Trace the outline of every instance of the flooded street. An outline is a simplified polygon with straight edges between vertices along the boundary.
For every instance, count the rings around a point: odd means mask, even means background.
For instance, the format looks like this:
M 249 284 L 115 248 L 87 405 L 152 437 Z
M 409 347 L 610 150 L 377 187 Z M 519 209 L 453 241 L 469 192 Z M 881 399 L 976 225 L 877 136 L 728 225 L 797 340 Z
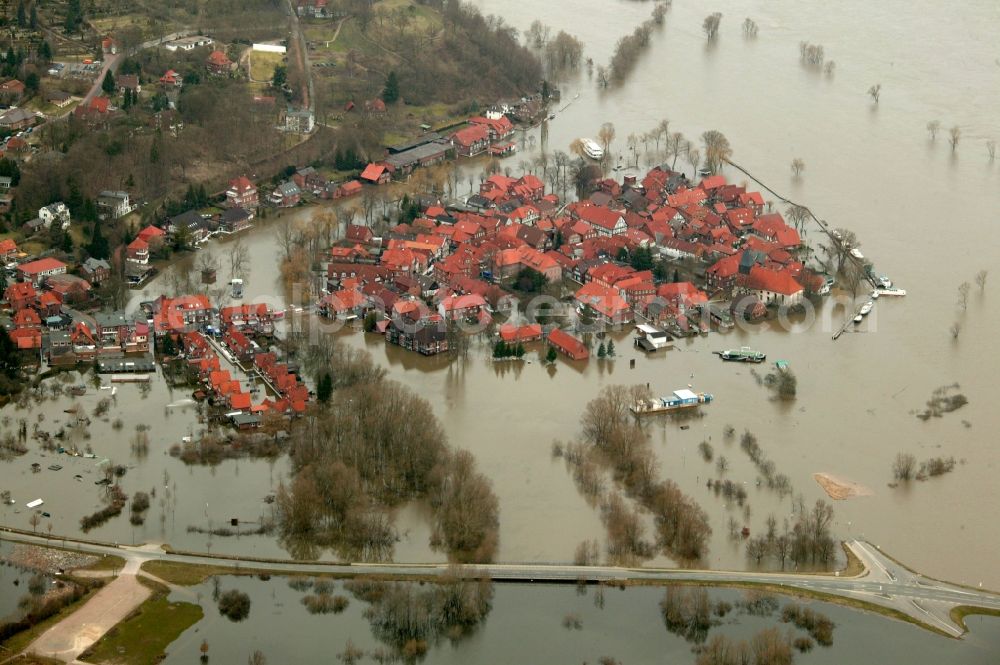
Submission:
M 997 446 L 1000 357 L 989 347 L 1000 324 L 1000 166 L 988 162 L 984 140 L 1000 136 L 1000 54 L 984 25 L 1000 25 L 1000 4 L 987 0 L 953 4 L 848 1 L 807 6 L 790 0 L 728 2 L 718 42 L 707 46 L 700 26 L 708 7 L 677 0 L 624 86 L 601 91 L 584 73 L 560 84 L 565 109 L 536 133 L 549 150 L 567 150 L 570 142 L 613 120 L 618 134 L 611 152 L 625 153 L 625 136 L 650 130 L 663 118 L 692 139 L 708 128 L 724 132 L 734 148 L 733 159 L 776 190 L 808 206 L 831 225 L 856 231 L 866 257 L 909 293 L 905 299 L 881 298 L 865 326 L 835 342 L 822 322 L 788 331 L 775 324 L 695 338 L 650 358 L 633 349 L 628 333 L 617 336 L 618 359 L 544 368 L 531 346 L 525 364 L 492 364 L 485 346 L 474 345 L 467 359 L 424 358 L 360 333 L 342 335 L 344 343 L 368 349 L 380 365 L 431 403 L 453 445 L 473 451 L 481 471 L 492 479 L 501 506 L 499 561 L 569 561 L 578 542 L 605 536 L 598 514 L 578 493 L 561 460 L 551 458 L 552 441 L 576 437 L 583 408 L 606 384 L 647 382 L 657 395 L 690 385 L 716 396 L 686 431 L 675 421 L 654 421 L 652 438 L 662 477 L 673 479 L 707 510 L 714 531 L 706 564 L 720 569 L 749 567 L 743 548 L 729 539 L 725 522 L 743 512 L 704 488 L 716 467 L 702 460 L 696 446 L 706 439 L 731 462 L 725 477 L 748 485 L 751 532 L 760 532 L 769 513 L 788 518 L 792 502 L 755 485 L 756 471 L 736 441 L 723 441 L 725 425 L 755 432 L 765 453 L 809 503 L 826 496 L 811 475 L 821 471 L 859 483 L 873 495 L 836 502 L 835 536 L 866 538 L 906 564 L 929 576 L 1000 590 L 1000 524 L 994 515 L 1000 456 Z M 188 531 L 188 526 L 215 527 L 234 517 L 254 522 L 271 509 L 264 499 L 287 473 L 287 462 L 228 461 L 214 468 L 187 467 L 166 452 L 198 427 L 188 391 L 171 391 L 159 379 L 146 395 L 135 385 L 120 386 L 109 418 L 92 418 L 89 441 L 97 459 L 58 457 L 60 472 L 30 443 L 31 452 L 0 467 L 17 505 L 0 507 L 0 522 L 30 529 L 25 502 L 42 497 L 55 533 L 78 533 L 78 519 L 100 505 L 96 463 L 104 458 L 132 465 L 122 482 L 128 492 L 158 488 L 147 522 L 133 529 L 126 514 L 90 532 L 92 538 L 117 542 L 163 541 L 176 548 L 264 556 L 285 555 L 273 537 L 212 538 Z M 477 0 L 473 3 L 523 30 L 534 19 L 579 37 L 596 64 L 608 62 L 615 42 L 649 16 L 650 2 Z M 482 649 L 516 645 L 530 615 L 556 622 L 574 593 L 498 588 L 496 619 L 466 643 Z M 867 621 L 832 607 L 858 634 L 857 644 L 839 633 L 840 643 L 861 653 L 890 644 L 879 631 L 899 630 L 917 662 L 987 662 L 981 652 L 931 657 L 945 641 L 903 624 Z M 776 403 L 745 366 L 721 363 L 711 352 L 745 344 L 788 362 L 798 377 L 798 400 Z M 277 272 L 278 254 L 273 217 L 245 236 L 251 266 L 245 300 L 282 302 Z M 426 510 L 411 504 L 397 513 L 396 561 L 441 560 L 430 548 Z M 960 463 L 950 475 L 891 489 L 891 463 L 900 450 L 924 458 L 954 456 Z M 84 397 L 63 396 L 23 411 L 7 405 L 1 415 L 53 430 L 75 402 L 90 414 L 105 392 L 90 387 Z M 937 387 L 958 382 L 970 403 L 961 410 L 924 423 L 915 416 Z M 622 647 L 613 654 L 631 662 L 646 659 L 624 630 L 639 613 L 651 624 L 660 622 L 652 595 L 642 612 L 604 612 L 624 624 L 587 635 L 619 634 Z M 821 43 L 837 67 L 832 78 L 802 66 L 798 42 Z M 932 144 L 924 127 L 932 119 L 961 127 L 962 140 L 953 154 L 943 131 Z M 966 310 L 957 307 L 958 287 L 982 268 L 992 271 L 984 293 L 974 285 Z M 139 460 L 129 442 L 138 423 L 150 426 L 150 455 Z M 354 617 L 304 619 L 354 623 L 325 653 L 367 629 L 353 604 Z M 134 295 L 134 303 L 156 296 L 170 280 L 165 273 Z M 845 662 L 853 651 L 811 653 L 809 662 Z M 745 41 L 738 25 L 748 15 L 761 26 L 757 40 Z M 436 651 L 435 662 L 462 662 L 461 647 Z M 797 156 L 807 163 L 801 179 L 793 181 L 788 164 Z M 950 45 L 947 58 L 926 43 L 930 25 L 937 43 Z M 881 82 L 882 101 L 875 107 L 864 91 Z M 195 257 L 184 257 L 167 270 L 190 270 Z M 538 614 L 502 611 L 519 601 Z M 605 655 L 581 648 L 577 660 Z M 948 330 L 956 320 L 962 327 L 957 341 Z M 520 155 L 504 164 L 516 171 Z M 312 210 L 284 213 L 309 218 Z M 181 662 L 174 649 L 166 662 Z
M 593 587 L 582 596 L 571 586 L 494 585 L 493 608 L 482 626 L 458 640 L 442 639 L 428 651 L 428 662 L 441 663 L 537 662 L 552 663 L 594 662 L 607 655 L 622 663 L 693 662 L 692 644 L 666 631 L 658 605 L 665 592 L 657 588 L 605 589 L 603 609 L 595 607 Z M 250 578 L 222 577 L 218 586 L 222 591 L 237 588 L 251 595 L 250 617 L 236 624 L 221 616 L 212 601 L 213 582 L 174 592 L 171 601 L 201 602 L 206 616 L 170 646 L 164 665 L 188 663 L 196 657 L 203 638 L 208 641 L 211 659 L 229 663 L 243 662 L 252 651 L 259 648 L 269 661 L 294 652 L 296 663 L 330 663 L 333 655 L 343 652 L 349 639 L 360 650 L 370 653 L 387 646 L 377 640 L 371 625 L 361 614 L 369 604 L 355 598 L 337 582 L 333 592 L 351 599 L 343 614 L 310 615 L 301 603 L 304 593 L 290 588 L 287 579 L 276 577 L 266 582 Z M 907 662 L 916 665 L 946 662 L 958 665 L 988 665 L 1000 647 L 1000 621 L 991 617 L 969 617 L 970 634 L 959 643 L 901 622 L 874 615 L 867 616 L 837 605 L 810 603 L 810 607 L 827 615 L 836 624 L 832 647 L 819 647 L 795 660 L 812 664 Z M 710 632 L 741 641 L 769 626 L 787 627 L 772 618 L 732 614 Z M 743 597 L 739 591 L 711 590 L 711 600 L 735 604 Z M 570 614 L 580 621 L 580 629 L 564 629 L 560 623 Z

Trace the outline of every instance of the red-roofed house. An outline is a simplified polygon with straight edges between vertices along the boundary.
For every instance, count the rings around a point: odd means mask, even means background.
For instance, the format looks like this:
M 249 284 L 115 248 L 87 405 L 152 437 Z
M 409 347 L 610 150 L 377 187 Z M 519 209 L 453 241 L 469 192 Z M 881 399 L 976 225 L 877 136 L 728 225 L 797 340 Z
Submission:
M 708 302 L 707 295 L 690 282 L 679 282 L 677 283 L 670 283 L 661 285 L 657 290 L 657 296 L 676 309 L 682 314 L 686 311 Z
M 625 233 L 628 227 L 621 213 L 602 206 L 588 206 L 582 205 L 576 207 L 574 211 L 575 216 L 590 224 L 599 236 L 608 237 Z
M 31 281 L 37 288 L 49 276 L 64 274 L 67 272 L 67 265 L 61 261 L 50 257 L 22 264 L 18 267 L 17 272 L 19 278 L 23 281 Z
M 767 241 L 776 244 L 784 249 L 791 249 L 799 246 L 801 242 L 799 234 L 795 229 L 788 226 L 779 213 L 768 213 L 760 216 L 753 225 L 752 232 Z
M 206 67 L 211 74 L 221 75 L 229 74 L 234 68 L 234 63 L 222 51 L 214 50 L 208 57 L 206 61 Z
M 470 118 L 468 122 L 473 125 L 480 125 L 486 127 L 489 133 L 489 140 L 492 142 L 499 141 L 508 138 L 514 134 L 514 127 L 511 121 L 505 116 L 501 115 L 498 119 L 493 119 L 479 116 Z
M 521 326 L 516 326 L 510 323 L 505 323 L 499 327 L 499 335 L 502 340 L 507 343 L 525 343 L 542 339 L 543 333 L 541 325 L 537 324 L 529 324 Z
M 141 265 L 147 265 L 149 258 L 149 246 L 147 242 L 138 236 L 130 243 L 126 246 L 126 255 L 128 261 Z
M 165 86 L 180 87 L 183 85 L 183 81 L 182 76 L 172 69 L 168 69 L 165 73 L 159 80 L 160 84 Z
M 706 274 L 706 283 L 708 288 L 713 291 L 718 290 L 728 290 L 735 286 L 739 270 L 741 254 L 735 254 L 721 259 L 707 269 Z
M 0 241 L 0 258 L 4 263 L 12 261 L 16 257 L 18 250 L 16 243 L 13 239 L 9 238 Z
M 439 305 L 439 312 L 445 319 L 457 320 L 474 318 L 478 319 L 482 313 L 486 311 L 487 304 L 485 299 L 481 295 L 475 294 L 467 294 L 465 295 L 452 295 L 445 298 Z
M 608 287 L 596 282 L 591 282 L 580 288 L 575 294 L 575 298 L 581 307 L 588 306 L 597 314 L 599 319 L 612 325 L 626 323 L 632 320 L 633 314 L 628 302 L 623 298 L 617 289 Z
M 490 135 L 488 128 L 482 125 L 469 125 L 454 133 L 451 137 L 455 145 L 456 151 L 459 155 L 471 157 L 479 154 L 486 150 L 489 144 Z
M 249 179 L 244 176 L 230 180 L 229 187 L 226 192 L 226 205 L 231 208 L 242 208 L 246 210 L 253 210 L 257 208 L 259 204 L 258 190 Z
M 580 340 L 572 336 L 558 328 L 554 328 L 548 335 L 548 343 L 558 351 L 566 355 L 573 360 L 583 360 L 589 358 L 589 352 L 585 344 Z
M 766 304 L 775 303 L 783 305 L 794 305 L 802 302 L 804 295 L 804 288 L 786 271 L 778 271 L 756 265 L 751 268 L 746 288 Z
M 4 300 L 8 303 L 12 310 L 16 312 L 32 306 L 36 300 L 36 291 L 33 282 L 16 282 L 9 285 L 4 293 Z
M 358 244 L 367 245 L 372 242 L 374 235 L 370 227 L 356 224 L 351 224 L 347 226 L 345 237 L 349 242 Z
M 378 185 L 385 184 L 389 182 L 391 178 L 391 174 L 384 164 L 369 163 L 360 175 L 361 179 L 370 183 Z

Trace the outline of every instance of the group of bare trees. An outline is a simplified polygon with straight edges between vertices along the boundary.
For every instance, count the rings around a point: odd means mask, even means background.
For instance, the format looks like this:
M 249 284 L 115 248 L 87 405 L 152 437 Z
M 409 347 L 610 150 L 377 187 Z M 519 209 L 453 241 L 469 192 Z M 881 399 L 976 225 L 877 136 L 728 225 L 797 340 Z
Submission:
M 456 640 L 474 631 L 487 617 L 492 607 L 493 583 L 487 578 L 472 578 L 449 572 L 437 583 L 425 586 L 408 583 L 391 583 L 357 579 L 346 584 L 346 588 L 360 600 L 370 603 L 364 614 L 369 621 L 376 638 L 391 647 L 396 655 L 409 662 L 426 653 L 430 645 L 443 638 Z M 378 660 L 379 654 L 372 654 Z
M 309 552 L 319 548 L 333 548 L 346 558 L 380 560 L 389 555 L 396 536 L 385 510 L 413 498 L 428 498 L 434 510 L 434 545 L 444 548 L 454 559 L 466 561 L 490 561 L 498 544 L 499 508 L 489 480 L 477 472 L 470 454 L 450 450 L 444 433 L 429 404 L 402 385 L 385 380 L 366 354 L 344 354 L 334 350 L 325 357 L 313 358 L 310 362 L 317 372 L 334 377 L 335 390 L 327 406 L 311 410 L 292 431 L 290 453 L 294 476 L 289 486 L 280 486 L 277 499 L 282 534 L 293 551 Z
M 703 21 L 702 27 L 707 39 L 711 42 L 717 38 L 721 22 L 723 16 L 721 12 L 715 12 L 705 17 Z
M 953 125 L 948 130 L 948 141 L 953 153 L 956 151 L 962 137 L 962 131 L 960 125 Z M 926 129 L 932 142 L 936 141 L 937 135 L 942 128 L 942 124 L 939 120 L 935 119 L 930 121 L 926 125 Z M 995 161 L 997 150 L 997 142 L 993 139 L 989 138 L 985 140 L 985 146 L 988 158 L 990 162 Z
M 759 28 L 756 22 L 748 16 L 743 22 L 742 26 L 744 37 L 749 39 L 756 38 L 758 34 Z
M 669 4 L 658 3 L 655 7 L 651 17 L 638 26 L 632 34 L 622 37 L 618 42 L 608 66 L 598 66 L 597 71 L 597 78 L 599 83 L 605 87 L 612 83 L 621 84 L 631 72 L 643 51 L 649 46 L 653 30 L 663 23 L 666 10 Z
M 960 284 L 958 288 L 958 292 L 957 305 L 961 310 L 963 314 L 966 312 L 971 289 L 970 283 L 966 281 Z M 980 290 L 980 293 L 984 292 L 988 276 L 988 271 L 984 269 L 977 272 L 975 276 L 975 281 Z M 957 340 L 961 331 L 962 325 L 961 320 L 956 320 L 951 326 L 949 330 L 953 338 Z
M 800 60 L 806 67 L 826 73 L 828 76 L 832 76 L 836 66 L 834 60 L 826 60 L 824 47 L 820 44 L 814 44 L 807 41 L 801 41 L 799 44 Z
M 624 495 L 616 490 L 595 492 L 601 499 L 602 518 L 609 533 L 609 554 L 616 559 L 644 558 L 661 549 L 672 556 L 692 561 L 704 555 L 711 530 L 705 512 L 670 480 L 658 480 L 656 458 L 649 444 L 648 434 L 630 412 L 630 407 L 639 399 L 647 397 L 648 389 L 638 386 L 609 386 L 587 405 L 582 418 L 582 440 L 586 447 L 579 455 L 578 463 L 588 462 L 608 470 Z M 648 543 L 645 538 L 643 524 L 636 509 L 628 507 L 626 497 L 652 513 L 656 530 L 655 543 Z

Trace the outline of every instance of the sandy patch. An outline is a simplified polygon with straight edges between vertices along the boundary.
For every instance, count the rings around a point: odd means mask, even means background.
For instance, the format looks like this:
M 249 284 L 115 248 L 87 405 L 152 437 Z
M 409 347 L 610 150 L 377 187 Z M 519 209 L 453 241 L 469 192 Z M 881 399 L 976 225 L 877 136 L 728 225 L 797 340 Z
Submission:
M 849 480 L 838 478 L 827 473 L 813 473 L 814 478 L 832 499 L 837 500 L 843 500 L 860 496 L 870 496 L 874 494 L 872 490 L 864 486 Z

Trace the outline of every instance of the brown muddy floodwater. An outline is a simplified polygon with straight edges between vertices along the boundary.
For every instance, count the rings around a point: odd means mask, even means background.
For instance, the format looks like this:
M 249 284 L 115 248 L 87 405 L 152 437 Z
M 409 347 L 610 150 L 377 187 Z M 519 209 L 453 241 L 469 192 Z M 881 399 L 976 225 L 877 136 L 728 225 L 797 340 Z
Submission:
M 537 134 L 536 146 L 565 150 L 574 138 L 595 135 L 602 122 L 614 121 L 618 135 L 611 152 L 624 151 L 627 134 L 645 132 L 667 117 L 672 129 L 693 137 L 710 128 L 725 132 L 734 148 L 734 159 L 771 186 L 806 205 L 832 225 L 857 232 L 865 255 L 909 293 L 905 299 L 880 299 L 866 326 L 833 342 L 829 325 L 766 326 L 697 338 L 650 359 L 634 351 L 625 333 L 618 339 L 619 359 L 543 367 L 533 352 L 522 366 L 491 364 L 486 347 L 475 347 L 465 361 L 421 358 L 359 333 L 343 335 L 345 343 L 368 349 L 391 375 L 430 400 L 453 445 L 470 449 L 494 484 L 501 505 L 501 561 L 568 561 L 580 540 L 604 537 L 597 513 L 579 496 L 561 461 L 551 459 L 551 441 L 575 437 L 582 408 L 604 385 L 647 382 L 659 394 L 690 385 L 717 398 L 687 430 L 668 420 L 652 428 L 662 476 L 672 478 L 708 510 L 714 531 L 707 563 L 713 567 L 749 567 L 742 550 L 727 540 L 726 520 L 742 512 L 707 491 L 703 483 L 717 472 L 697 454 L 697 443 L 708 439 L 732 464 L 726 477 L 748 484 L 752 531 L 760 531 L 768 514 L 789 517 L 792 502 L 755 486 L 756 472 L 737 444 L 721 440 L 725 425 L 754 431 L 767 455 L 809 503 L 825 495 L 812 476 L 821 471 L 871 488 L 874 494 L 836 503 L 836 536 L 867 538 L 912 567 L 935 577 L 1000 589 L 1000 524 L 997 520 L 999 358 L 992 338 L 1000 323 L 1000 246 L 996 224 L 1000 203 L 1000 166 L 988 162 L 985 139 L 1000 136 L 1000 53 L 988 27 L 1000 25 L 1000 5 L 990 0 L 948 3 L 852 0 L 807 5 L 790 0 L 734 1 L 714 7 L 678 0 L 624 86 L 600 92 L 585 73 L 561 83 L 564 107 Z M 171 487 L 171 498 L 158 494 L 146 525 L 135 529 L 135 540 L 164 540 L 179 548 L 207 549 L 206 537 L 187 533 L 187 525 L 258 517 L 269 508 L 262 501 L 286 471 L 286 463 L 228 462 L 214 469 L 188 468 L 165 454 L 168 447 L 196 428 L 188 406 L 164 407 L 188 397 L 155 384 L 145 397 L 135 385 L 119 388 L 117 413 L 125 422 L 122 431 L 95 420 L 90 443 L 100 455 L 129 460 L 129 436 L 138 422 L 152 426 L 152 451 L 124 479 L 126 490 Z M 608 62 L 615 41 L 648 17 L 651 3 L 593 0 L 550 2 L 477 0 L 475 4 L 524 30 L 533 18 L 582 38 L 596 63 Z M 53 515 L 54 533 L 74 533 L 80 517 L 99 501 L 84 459 L 59 472 L 29 473 L 36 451 L 2 467 L 4 483 L 19 503 L 0 512 L 4 524 L 27 527 L 25 502 L 42 495 Z M 723 364 L 711 352 L 746 343 L 790 364 L 799 378 L 797 401 L 776 404 L 745 367 Z M 246 236 L 252 258 L 247 298 L 278 297 L 273 219 Z M 899 450 L 924 458 L 950 455 L 961 461 L 951 475 L 891 490 L 891 462 Z M 408 506 L 397 517 L 396 561 L 439 560 L 428 548 L 428 520 L 419 506 Z M 970 404 L 939 419 L 923 422 L 914 417 L 936 387 L 958 381 Z M 268 537 L 211 540 L 212 550 L 279 555 L 281 547 Z M 799 41 L 820 43 L 837 65 L 832 78 L 807 69 L 799 63 Z M 993 273 L 983 294 L 974 286 L 966 311 L 957 307 L 957 287 L 983 268 Z M 924 126 L 933 119 L 962 128 L 961 142 L 953 154 L 944 131 L 931 143 Z M 134 535 L 124 516 L 91 533 L 98 538 L 128 542 Z M 717 43 L 707 47 L 700 26 L 705 13 L 718 9 L 725 14 Z M 63 397 L 28 412 L 59 420 L 72 399 Z M 739 25 L 749 15 L 761 26 L 757 40 L 744 41 Z M 792 180 L 788 163 L 797 156 L 807 163 L 801 179 Z M 881 82 L 881 103 L 874 107 L 864 91 Z M 160 276 L 136 300 L 154 295 L 168 281 Z M 92 409 L 98 395 L 92 393 L 76 400 Z M 960 321 L 961 335 L 954 341 L 948 327 Z M 462 165 L 475 177 L 483 164 Z M 22 417 L 11 405 L 2 415 Z

